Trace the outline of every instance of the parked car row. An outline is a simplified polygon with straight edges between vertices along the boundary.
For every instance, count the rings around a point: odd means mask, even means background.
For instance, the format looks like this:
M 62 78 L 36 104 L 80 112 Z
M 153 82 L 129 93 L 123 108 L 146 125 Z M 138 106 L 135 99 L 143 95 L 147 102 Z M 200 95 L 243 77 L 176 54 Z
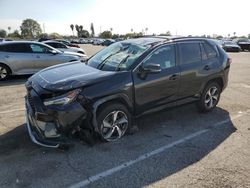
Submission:
M 245 50 L 250 51 L 250 40 L 248 39 L 242 38 L 238 38 L 240 39 L 229 40 L 231 39 L 226 39 L 218 40 L 214 39 L 215 42 L 219 45 L 227 52 L 236 52 L 247 51 Z
M 68 62 L 77 61 L 83 61 L 87 59 L 87 57 L 84 53 L 84 51 L 77 48 L 72 49 L 64 46 L 62 46 L 66 48 L 58 48 L 64 50 L 59 50 L 49 45 L 50 41 L 42 43 L 41 42 L 25 41 L 11 41 L 5 42 L 0 43 L 0 81 L 7 79 L 11 75 L 18 75 L 33 74 L 45 68 L 50 66 Z M 57 42 L 52 41 L 53 45 Z M 82 53 L 75 53 L 80 51 Z M 55 47 L 61 47 L 60 45 Z

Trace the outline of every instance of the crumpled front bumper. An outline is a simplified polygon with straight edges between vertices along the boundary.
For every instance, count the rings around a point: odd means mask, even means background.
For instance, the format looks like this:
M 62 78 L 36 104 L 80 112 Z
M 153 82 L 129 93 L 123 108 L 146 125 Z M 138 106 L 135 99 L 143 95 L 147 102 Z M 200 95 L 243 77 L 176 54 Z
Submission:
M 43 105 L 42 101 L 34 90 L 30 90 L 25 98 L 26 110 L 26 123 L 29 135 L 31 139 L 34 143 L 44 147 L 55 148 L 63 147 L 69 144 L 69 141 L 66 135 L 68 134 L 72 127 L 76 126 L 82 123 L 82 121 L 86 118 L 87 112 L 80 103 L 76 102 L 65 107 L 61 107 L 57 108 L 57 107 L 49 109 Z

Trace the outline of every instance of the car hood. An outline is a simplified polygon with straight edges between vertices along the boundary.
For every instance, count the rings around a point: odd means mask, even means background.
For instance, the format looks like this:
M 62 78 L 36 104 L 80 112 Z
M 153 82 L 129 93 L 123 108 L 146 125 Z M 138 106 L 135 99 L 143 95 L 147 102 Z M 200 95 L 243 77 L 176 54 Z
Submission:
M 237 44 L 225 44 L 225 47 L 235 47 L 240 48 Z
M 62 64 L 55 66 L 50 67 L 43 70 L 37 73 L 36 73 L 34 78 L 42 88 L 49 90 L 57 91 L 61 91 L 70 90 L 89 85 L 90 84 L 101 82 L 109 78 L 114 74 L 116 73 L 114 72 L 102 71 L 89 66 L 84 64 L 85 63 L 77 62 L 72 62 L 70 63 Z
M 244 41 L 246 42 L 238 42 L 238 44 L 245 44 L 250 45 L 250 42 Z

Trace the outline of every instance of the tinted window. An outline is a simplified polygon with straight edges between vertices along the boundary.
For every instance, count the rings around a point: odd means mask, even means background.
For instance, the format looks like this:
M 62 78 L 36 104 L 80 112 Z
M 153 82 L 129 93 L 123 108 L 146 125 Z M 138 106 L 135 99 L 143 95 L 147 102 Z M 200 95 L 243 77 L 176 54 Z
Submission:
M 186 64 L 199 62 L 201 61 L 201 57 L 200 44 L 197 42 L 191 42 L 187 43 L 180 43 L 179 46 L 180 56 L 180 60 L 181 64 Z
M 56 43 L 57 48 L 66 48 L 66 46 L 64 44 L 60 43 Z
M 163 47 L 162 47 L 152 52 L 143 63 L 144 65 L 149 64 L 160 64 L 161 68 L 162 69 L 166 69 L 175 66 L 175 49 L 174 45 L 168 45 Z
M 30 46 L 32 50 L 33 53 L 49 53 L 50 51 L 50 49 L 45 46 L 40 45 L 36 44 L 30 44 Z
M 57 48 L 57 43 L 46 43 L 46 44 L 55 48 Z
M 214 48 L 210 45 L 206 43 L 203 43 L 203 46 L 208 59 L 215 58 L 217 57 L 217 54 Z
M 0 50 L 3 51 L 7 52 L 20 53 L 27 53 L 31 52 L 31 50 L 28 44 L 22 43 L 12 43 L 14 44 L 10 44 L 2 45 Z

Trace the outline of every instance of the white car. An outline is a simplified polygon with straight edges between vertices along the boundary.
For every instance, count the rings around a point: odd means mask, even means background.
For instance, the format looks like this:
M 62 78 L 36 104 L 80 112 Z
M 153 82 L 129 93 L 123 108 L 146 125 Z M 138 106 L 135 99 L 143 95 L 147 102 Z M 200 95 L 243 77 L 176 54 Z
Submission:
M 67 52 L 73 52 L 78 53 L 85 54 L 85 51 L 81 48 L 74 47 L 70 47 L 60 42 L 56 41 L 49 40 L 47 41 L 42 42 L 52 47 L 64 52 L 64 51 Z

